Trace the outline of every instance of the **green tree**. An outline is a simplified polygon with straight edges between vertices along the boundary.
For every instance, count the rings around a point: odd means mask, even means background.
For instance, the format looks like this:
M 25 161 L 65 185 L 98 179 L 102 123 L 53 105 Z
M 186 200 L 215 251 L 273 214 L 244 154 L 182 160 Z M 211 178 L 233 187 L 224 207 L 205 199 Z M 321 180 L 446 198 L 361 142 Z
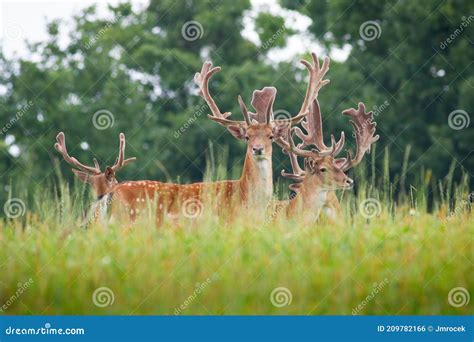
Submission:
M 455 159 L 459 170 L 463 168 L 472 174 L 474 163 L 472 156 L 472 142 L 474 138 L 474 129 L 463 122 L 472 119 L 473 101 L 467 94 L 473 91 L 473 68 L 474 50 L 472 46 L 474 39 L 474 16 L 470 15 L 472 8 L 470 1 L 444 1 L 432 0 L 420 2 L 400 1 L 297 1 L 281 0 L 283 6 L 299 11 L 312 19 L 311 33 L 328 49 L 350 45 L 351 51 L 346 63 L 348 69 L 360 71 L 360 81 L 350 85 L 349 94 L 358 89 L 370 89 L 379 99 L 375 102 L 362 98 L 367 104 L 379 106 L 386 101 L 390 104 L 378 115 L 377 122 L 381 139 L 378 145 L 390 147 L 392 172 L 400 172 L 405 148 L 409 143 L 412 147 L 410 173 L 417 174 L 421 168 L 432 169 L 435 176 L 439 178 L 447 174 L 451 159 Z M 449 114 L 457 110 L 465 111 L 454 113 L 459 119 L 457 124 L 448 119 Z
M 204 60 L 209 58 L 224 69 L 213 81 L 211 87 L 221 107 L 233 112 L 235 117 L 240 117 L 237 95 L 242 94 L 249 104 L 253 89 L 273 84 L 276 68 L 267 64 L 258 46 L 241 36 L 243 13 L 251 7 L 249 1 L 229 2 L 153 1 L 144 10 L 134 11 L 128 3 L 110 7 L 110 16 L 106 19 L 97 17 L 94 7 L 87 8 L 73 18 L 67 47 L 60 47 L 58 34 L 66 27 L 59 20 L 48 24 L 48 39 L 29 46 L 34 61 L 27 59 L 1 60 L 2 69 L 6 71 L 1 77 L 7 91 L 0 98 L 0 122 L 15 121 L 2 136 L 0 163 L 4 185 L 11 183 L 19 189 L 45 188 L 46 181 L 54 178 L 55 170 L 51 161 L 60 158 L 53 148 L 55 135 L 60 131 L 65 132 L 71 154 L 87 164 L 95 156 L 103 166 L 112 164 L 116 155 L 119 131 L 127 135 L 127 156 L 136 156 L 138 160 L 119 173 L 121 179 L 152 179 L 190 181 L 201 181 L 205 168 L 209 141 L 213 142 L 217 153 L 228 151 L 228 167 L 235 178 L 240 171 L 245 144 L 234 139 L 223 128 L 207 119 L 207 108 L 198 96 L 192 80 Z M 69 179 L 73 178 L 68 166 L 62 163 L 64 173 Z M 270 15 L 259 22 L 266 27 L 265 20 L 275 20 Z M 282 44 L 285 31 L 277 44 Z M 105 121 L 95 120 L 99 115 Z

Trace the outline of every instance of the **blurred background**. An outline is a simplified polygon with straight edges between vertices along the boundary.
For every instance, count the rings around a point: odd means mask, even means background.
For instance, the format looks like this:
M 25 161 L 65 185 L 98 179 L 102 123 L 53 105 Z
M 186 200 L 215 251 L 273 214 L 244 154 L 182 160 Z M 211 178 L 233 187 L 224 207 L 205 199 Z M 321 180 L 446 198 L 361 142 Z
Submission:
M 48 191 L 57 179 L 59 169 L 70 182 L 74 175 L 53 148 L 57 132 L 64 130 L 70 154 L 89 165 L 95 156 L 103 167 L 113 164 L 118 148 L 118 133 L 125 132 L 127 139 L 126 156 L 139 159 L 119 172 L 118 179 L 146 179 L 187 182 L 203 180 L 206 170 L 215 175 L 215 165 L 224 163 L 228 178 L 240 176 L 246 145 L 232 137 L 225 129 L 207 118 L 208 111 L 192 80 L 204 61 L 210 59 L 223 70 L 212 79 L 211 89 L 222 111 L 231 111 L 234 119 L 242 118 L 236 96 L 242 95 L 249 107 L 252 90 L 274 85 L 278 89 L 275 112 L 296 114 L 301 105 L 306 87 L 306 70 L 297 62 L 313 51 L 332 59 L 328 77 L 332 82 L 319 93 L 327 142 L 331 133 L 346 132 L 348 146 L 353 146 L 350 123 L 340 112 L 363 101 L 374 113 L 380 139 L 364 164 L 376 176 L 389 175 L 395 192 L 404 191 L 420 180 L 431 185 L 433 192 L 446 176 L 459 180 L 463 173 L 471 176 L 474 169 L 472 114 L 474 106 L 474 10 L 470 0 L 382 1 L 301 1 L 279 0 L 231 1 L 152 0 L 148 1 L 52 1 L 5 1 L 1 2 L 0 102 L 0 201 L 12 195 L 24 196 L 33 191 Z M 282 198 L 286 196 L 286 182 L 280 179 L 280 170 L 289 167 L 287 157 L 275 146 L 274 170 Z

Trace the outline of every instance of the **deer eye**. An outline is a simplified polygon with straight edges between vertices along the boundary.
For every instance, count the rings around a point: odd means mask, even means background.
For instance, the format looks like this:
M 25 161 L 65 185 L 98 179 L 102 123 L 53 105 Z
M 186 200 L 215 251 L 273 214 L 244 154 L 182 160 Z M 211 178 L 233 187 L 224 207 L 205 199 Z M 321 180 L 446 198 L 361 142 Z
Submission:
M 327 168 L 325 167 L 321 167 L 320 170 L 320 172 L 324 173 L 327 172 Z
M 248 141 L 249 141 L 249 137 L 247 136 L 245 136 L 245 140 Z
M 274 138 L 274 136 L 272 135 L 268 137 L 270 138 L 268 139 L 273 140 Z

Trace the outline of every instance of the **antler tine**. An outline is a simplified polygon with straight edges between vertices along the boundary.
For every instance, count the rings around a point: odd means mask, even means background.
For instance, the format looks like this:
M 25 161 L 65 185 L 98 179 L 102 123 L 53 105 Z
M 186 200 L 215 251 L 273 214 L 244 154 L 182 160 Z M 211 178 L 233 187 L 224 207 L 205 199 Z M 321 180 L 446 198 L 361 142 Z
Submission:
M 243 115 L 245 119 L 245 121 L 250 127 L 251 123 L 251 119 L 247 108 L 241 96 L 239 94 L 238 99 L 239 105 Z
M 292 170 L 292 173 L 287 172 L 284 170 L 281 171 L 281 175 L 284 177 L 289 178 L 295 180 L 302 180 L 305 174 L 304 170 L 301 168 L 298 162 L 298 158 L 296 154 L 295 153 L 284 150 L 287 155 L 289 156 Z
M 353 108 L 347 109 L 343 111 L 343 114 L 351 117 L 350 122 L 354 130 L 356 142 L 356 153 L 354 159 L 353 156 L 352 151 L 347 151 L 347 158 L 340 159 L 336 162 L 340 162 L 340 168 L 345 171 L 359 164 L 366 153 L 370 153 L 371 145 L 379 139 L 379 135 L 374 136 L 376 129 L 376 122 L 373 121 L 373 111 L 366 113 L 366 109 L 364 104 L 360 102 L 357 110 Z
M 300 182 L 303 180 L 305 173 L 303 169 L 300 166 L 298 162 L 298 156 L 292 149 L 296 146 L 292 140 L 292 134 L 290 129 L 287 134 L 286 139 L 280 138 L 275 141 L 283 150 L 283 152 L 289 156 L 292 169 L 292 173 L 287 172 L 283 169 L 280 174 L 284 177 Z M 290 188 L 291 190 L 291 185 Z
M 297 146 L 302 148 L 313 145 L 318 149 L 321 156 L 331 154 L 335 156 L 341 152 L 345 142 L 345 135 L 342 131 L 340 138 L 336 143 L 334 135 L 331 135 L 331 147 L 326 146 L 323 140 L 322 120 L 320 106 L 317 98 L 315 98 L 311 107 L 310 115 L 306 116 L 305 120 L 303 121 L 302 125 L 306 132 L 306 135 L 299 127 L 295 127 L 295 133 L 303 142 Z
M 93 158 L 93 160 L 95 168 L 100 169 L 100 166 L 96 158 Z
M 119 154 L 114 164 L 111 168 L 116 172 L 122 168 L 129 163 L 135 161 L 136 159 L 135 157 L 126 159 L 125 161 L 124 156 L 126 141 L 124 133 L 120 133 L 119 136 L 119 142 L 120 140 L 119 147 Z
M 299 114 L 303 113 L 308 111 L 310 107 L 313 102 L 317 97 L 319 91 L 322 87 L 330 82 L 329 80 L 322 80 L 329 69 L 329 65 L 330 61 L 329 57 L 325 57 L 322 67 L 320 67 L 319 61 L 317 56 L 314 52 L 310 54 L 312 58 L 312 63 L 305 60 L 300 61 L 307 69 L 309 73 L 309 79 L 307 88 L 304 100 L 299 112 Z
M 314 155 L 315 150 L 308 151 L 306 150 L 301 149 L 296 146 L 292 137 L 293 137 L 294 131 L 294 127 L 293 129 L 289 129 L 287 135 L 286 139 L 285 139 L 281 137 L 275 140 L 276 143 L 284 150 L 288 153 L 292 153 L 302 157 L 313 157 Z
M 211 115 L 208 115 L 209 118 L 225 126 L 232 125 L 237 125 L 242 124 L 242 121 L 236 121 L 225 119 L 231 115 L 231 112 L 222 113 L 219 109 L 216 103 L 210 94 L 209 89 L 209 80 L 213 75 L 221 70 L 220 66 L 212 68 L 212 62 L 205 62 L 202 67 L 201 72 L 196 73 L 194 77 L 194 81 L 198 86 L 200 90 L 199 95 L 205 100 L 211 111 Z
M 273 101 L 269 101 L 266 109 L 265 120 L 265 122 L 266 124 L 270 124 L 273 120 Z
M 66 162 L 84 172 L 95 175 L 100 174 L 101 172 L 100 167 L 95 159 L 94 162 L 95 167 L 90 167 L 85 165 L 81 163 L 75 158 L 70 156 L 68 153 L 65 140 L 65 134 L 61 131 L 56 137 L 56 142 L 54 146 L 57 151 L 61 154 Z

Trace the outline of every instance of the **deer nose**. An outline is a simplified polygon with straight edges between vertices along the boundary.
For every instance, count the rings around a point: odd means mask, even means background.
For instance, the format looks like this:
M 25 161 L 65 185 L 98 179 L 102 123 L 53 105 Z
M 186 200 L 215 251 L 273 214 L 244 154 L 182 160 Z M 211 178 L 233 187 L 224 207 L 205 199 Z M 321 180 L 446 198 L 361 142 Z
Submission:
M 264 147 L 261 145 L 254 145 L 252 148 L 253 154 L 256 155 L 262 155 L 264 150 Z
M 351 178 L 347 178 L 345 181 L 345 185 L 348 187 L 349 187 L 353 186 L 354 182 Z

